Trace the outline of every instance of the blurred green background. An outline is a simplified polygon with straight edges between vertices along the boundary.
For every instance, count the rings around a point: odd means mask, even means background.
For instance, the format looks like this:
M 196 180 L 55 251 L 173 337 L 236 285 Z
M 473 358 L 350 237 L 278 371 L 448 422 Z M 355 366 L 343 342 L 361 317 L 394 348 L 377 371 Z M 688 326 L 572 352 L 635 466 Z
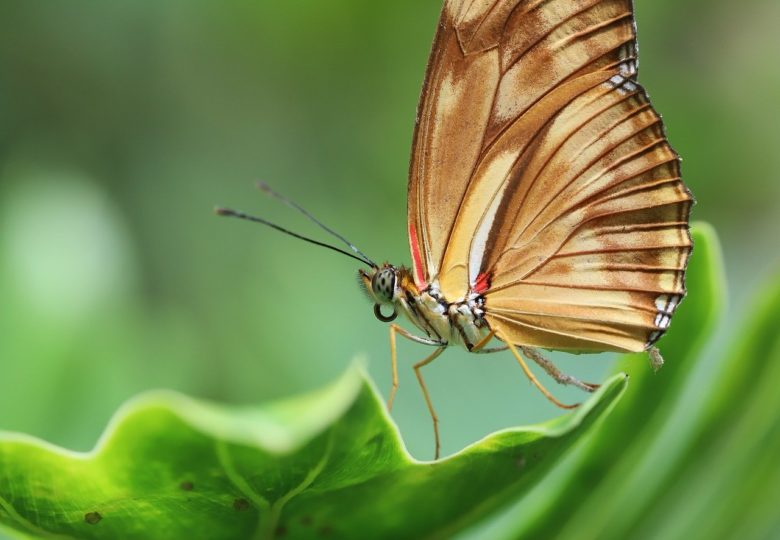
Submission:
M 307 221 L 253 189 L 259 178 L 298 201 L 377 260 L 409 264 L 405 225 L 406 174 L 416 104 L 440 5 L 439 0 L 303 0 L 238 2 L 174 1 L 56 2 L 5 0 L 0 4 L 0 429 L 27 432 L 73 449 L 90 449 L 117 405 L 139 391 L 162 386 L 225 402 L 254 403 L 317 387 L 336 377 L 359 355 L 384 391 L 390 384 L 388 333 L 356 285 L 356 262 L 258 227 L 213 216 L 215 204 L 242 208 L 304 233 L 319 234 Z M 732 301 L 728 321 L 741 319 L 752 291 L 777 268 L 780 249 L 780 124 L 777 111 L 780 3 L 775 1 L 636 0 L 641 57 L 640 77 L 666 121 L 670 139 L 684 159 L 684 178 L 698 199 L 693 217 L 713 223 L 723 239 Z M 510 355 L 477 357 L 451 349 L 425 372 L 440 417 L 445 455 L 497 429 L 544 419 L 560 414 L 528 383 Z M 414 456 L 432 457 L 431 423 L 410 366 L 428 352 L 418 345 L 400 344 L 401 385 L 394 414 Z M 564 371 L 597 381 L 608 371 L 613 356 L 578 357 L 554 355 Z M 554 388 L 561 400 L 581 400 L 577 391 Z

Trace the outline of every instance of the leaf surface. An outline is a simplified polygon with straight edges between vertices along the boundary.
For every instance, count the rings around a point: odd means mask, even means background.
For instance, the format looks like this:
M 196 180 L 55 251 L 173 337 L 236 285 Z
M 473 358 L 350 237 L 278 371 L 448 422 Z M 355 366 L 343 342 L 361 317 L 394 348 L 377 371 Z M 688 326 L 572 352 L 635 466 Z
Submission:
M 0 433 L 0 524 L 27 535 L 56 538 L 202 538 L 211 540 L 257 538 L 445 538 L 527 492 L 556 460 L 611 408 L 626 387 L 626 375 L 614 375 L 578 410 L 543 424 L 498 432 L 448 458 L 437 462 L 417 462 L 407 453 L 371 382 L 356 367 L 333 385 L 311 395 L 255 408 L 223 407 L 171 393 L 152 393 L 133 400 L 119 411 L 94 450 L 85 454 L 73 453 L 22 435 Z

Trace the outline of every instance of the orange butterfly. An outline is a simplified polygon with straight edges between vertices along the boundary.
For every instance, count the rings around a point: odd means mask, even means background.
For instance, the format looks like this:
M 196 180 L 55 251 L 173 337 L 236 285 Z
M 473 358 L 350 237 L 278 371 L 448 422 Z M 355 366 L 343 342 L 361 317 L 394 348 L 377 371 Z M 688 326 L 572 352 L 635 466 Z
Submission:
M 359 275 L 375 304 L 376 317 L 390 323 L 400 312 L 425 335 L 417 336 L 394 324 L 390 326 L 393 386 L 388 403 L 391 407 L 397 388 L 396 334 L 436 348 L 430 355 L 413 366 L 434 422 L 437 459 L 439 454 L 438 421 L 420 370 L 439 356 L 448 345 L 459 344 L 477 354 L 509 349 L 532 382 L 555 404 L 570 409 L 552 396 L 528 369 L 523 356 L 537 363 L 558 382 L 591 391 L 597 387 L 561 373 L 538 349 L 580 352 L 649 350 L 655 365 L 663 362 L 654 344 L 669 327 L 671 317 L 685 294 L 684 274 L 692 246 L 688 223 L 693 198 L 680 178 L 679 157 L 668 144 L 661 120 L 637 81 L 637 45 L 631 0 L 446 0 L 428 66 L 418 113 L 408 185 L 408 226 L 413 268 L 377 265 L 348 243 L 354 254 L 339 250 L 371 266 Z M 239 212 L 220 209 L 221 214 L 247 218 L 281 228 Z M 393 306 L 391 315 L 382 315 L 382 305 Z M 487 348 L 494 337 L 505 345 Z

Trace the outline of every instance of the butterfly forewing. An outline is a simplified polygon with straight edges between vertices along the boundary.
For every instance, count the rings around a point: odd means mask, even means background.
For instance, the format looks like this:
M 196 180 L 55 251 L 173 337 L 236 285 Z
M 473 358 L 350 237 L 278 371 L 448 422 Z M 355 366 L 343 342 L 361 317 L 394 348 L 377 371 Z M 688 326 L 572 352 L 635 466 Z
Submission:
M 632 8 L 630 0 L 470 0 L 446 2 L 430 62 L 418 118 L 409 183 L 409 227 L 416 278 L 420 287 L 436 280 L 446 298 L 454 302 L 474 290 L 486 296 L 486 320 L 502 335 L 519 344 L 570 350 L 642 350 L 660 337 L 684 292 L 684 272 L 691 246 L 687 223 L 692 198 L 680 179 L 679 159 L 666 141 L 664 130 L 643 89 L 636 82 L 636 48 Z
M 408 196 L 409 231 L 416 280 L 421 288 L 428 276 L 437 275 L 451 229 L 474 167 L 482 152 L 482 135 L 486 130 L 493 102 L 492 90 L 499 81 L 498 52 L 494 51 L 478 55 L 464 56 L 450 22 L 439 27 L 427 72 L 416 124 Z M 443 17 L 449 22 L 448 11 L 452 6 L 445 5 Z

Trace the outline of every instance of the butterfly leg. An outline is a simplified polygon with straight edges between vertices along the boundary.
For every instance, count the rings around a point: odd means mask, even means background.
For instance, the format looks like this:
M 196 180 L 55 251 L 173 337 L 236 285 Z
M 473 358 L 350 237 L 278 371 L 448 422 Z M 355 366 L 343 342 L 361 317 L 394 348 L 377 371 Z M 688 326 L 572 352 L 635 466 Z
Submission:
M 579 406 L 579 404 L 569 405 L 564 404 L 559 401 L 543 386 L 529 369 L 522 356 L 515 346 L 508 340 L 499 335 L 498 338 L 505 342 L 525 373 L 528 378 L 542 393 L 547 399 L 557 406 L 564 409 L 573 409 Z
M 495 331 L 490 330 L 492 331 L 484 337 L 471 348 L 469 352 L 477 354 L 489 354 L 504 351 L 509 348 L 506 346 L 495 347 L 489 348 L 484 348 L 496 334 Z
M 440 453 L 440 438 L 438 426 L 438 418 L 436 414 L 425 383 L 421 373 L 421 368 L 433 362 L 444 350 L 447 347 L 441 344 L 433 353 L 423 360 L 417 363 L 413 366 L 433 422 L 435 441 L 435 454 L 434 459 L 438 461 Z
M 521 346 L 520 348 L 523 353 L 541 367 L 557 382 L 564 385 L 572 385 L 585 391 L 590 392 L 594 392 L 601 385 L 583 382 L 572 376 L 563 373 L 549 360 L 542 355 L 537 349 Z
M 414 342 L 426 345 L 441 346 L 440 342 L 416 336 L 403 328 L 396 324 L 390 324 L 390 343 L 391 355 L 392 377 L 392 386 L 387 405 L 388 411 L 391 411 L 395 397 L 399 384 L 397 364 L 397 356 L 396 333 Z

